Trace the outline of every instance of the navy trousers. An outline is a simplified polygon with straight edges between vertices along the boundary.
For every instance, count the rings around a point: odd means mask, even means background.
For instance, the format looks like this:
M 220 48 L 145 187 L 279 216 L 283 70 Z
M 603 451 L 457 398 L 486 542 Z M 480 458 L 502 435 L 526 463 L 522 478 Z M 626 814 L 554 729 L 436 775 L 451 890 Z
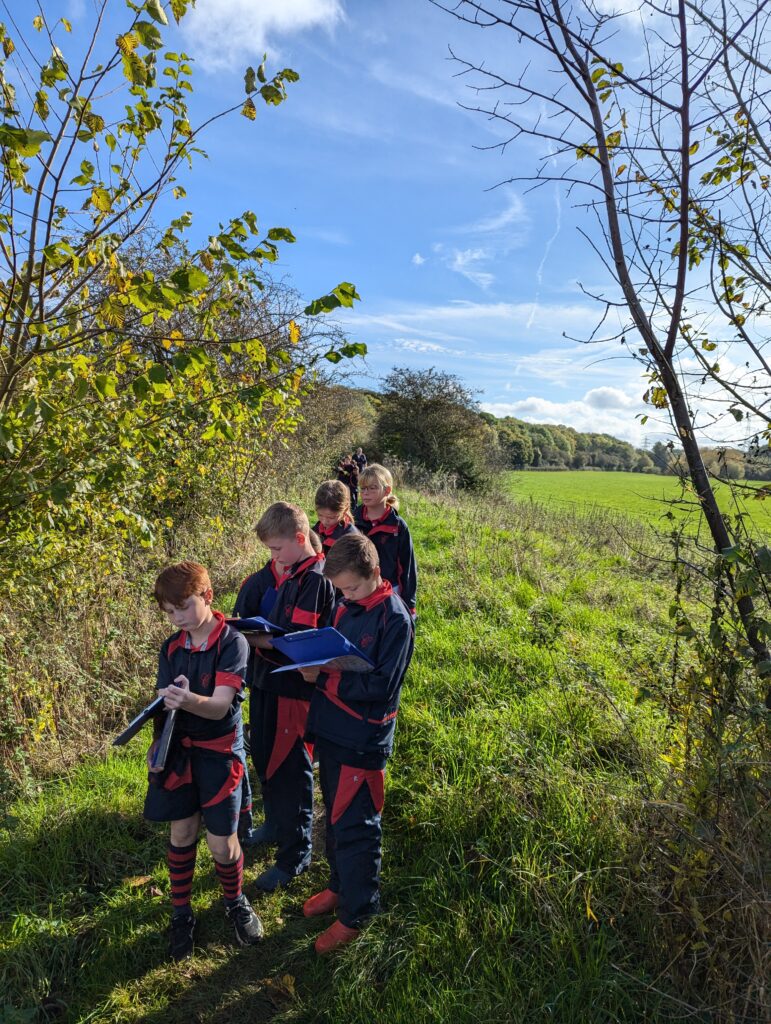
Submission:
M 318 752 L 320 778 L 326 813 L 326 854 L 330 871 L 328 887 L 339 895 L 337 914 L 342 923 L 351 928 L 360 928 L 369 918 L 378 913 L 380 906 L 379 882 L 381 863 L 381 815 L 384 799 L 384 769 L 364 769 L 346 764 L 319 744 Z
M 312 750 L 303 741 L 309 702 L 282 697 L 253 687 L 250 696 L 250 739 L 252 758 L 261 784 L 266 823 L 273 828 L 277 844 L 276 865 L 291 876 L 301 873 L 310 863 L 312 846 L 313 785 Z

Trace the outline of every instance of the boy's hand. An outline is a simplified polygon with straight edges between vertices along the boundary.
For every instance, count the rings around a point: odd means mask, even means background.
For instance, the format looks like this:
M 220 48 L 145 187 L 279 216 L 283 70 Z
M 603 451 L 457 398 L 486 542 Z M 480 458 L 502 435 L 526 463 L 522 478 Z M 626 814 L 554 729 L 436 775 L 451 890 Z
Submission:
M 161 691 L 165 698 L 164 704 L 167 709 L 172 710 L 177 710 L 184 709 L 189 702 L 190 695 L 189 690 L 189 681 L 187 677 L 183 675 L 179 675 L 175 679 L 173 684 Z
M 271 634 L 259 633 L 254 636 L 254 646 L 260 649 L 273 649 Z
M 308 666 L 303 668 L 298 669 L 304 680 L 308 683 L 315 683 L 321 671 L 319 666 Z

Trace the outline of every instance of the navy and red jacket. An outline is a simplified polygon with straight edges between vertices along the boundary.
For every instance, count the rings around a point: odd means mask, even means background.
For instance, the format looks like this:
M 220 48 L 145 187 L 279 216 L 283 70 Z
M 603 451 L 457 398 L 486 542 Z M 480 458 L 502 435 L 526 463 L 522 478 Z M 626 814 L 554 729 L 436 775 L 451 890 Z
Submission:
M 246 618 L 254 616 L 261 616 L 269 619 L 279 587 L 286 574 L 279 573 L 274 559 L 270 559 L 263 568 L 247 577 L 242 583 L 234 606 L 233 617 Z
M 348 534 L 358 532 L 351 517 L 347 515 L 330 529 L 325 528 L 320 522 L 317 522 L 313 529 L 320 537 L 322 544 L 322 548 L 325 554 L 329 551 L 336 541 Z
M 373 521 L 369 518 L 366 507 L 362 505 L 355 510 L 355 527 L 373 542 L 378 551 L 382 577 L 392 583 L 414 617 L 416 607 L 417 573 L 415 557 L 411 537 L 407 524 L 390 505 L 383 517 Z
M 383 764 L 391 753 L 402 684 L 412 655 L 414 640 L 414 627 L 408 608 L 384 579 L 375 593 L 360 601 L 341 600 L 335 608 L 332 624 L 374 662 L 374 670 L 367 672 L 321 672 L 318 676 L 307 722 L 307 737 L 321 739 L 361 755 L 381 755 Z
M 217 623 L 202 647 L 193 647 L 190 635 L 184 630 L 178 631 L 164 641 L 160 651 L 156 688 L 165 688 L 172 684 L 177 676 L 182 675 L 188 677 L 190 692 L 210 698 L 217 686 L 233 687 L 233 701 L 223 718 L 215 720 L 205 718 L 188 711 L 180 710 L 177 715 L 175 733 L 179 737 L 186 736 L 198 739 L 213 739 L 226 735 L 235 729 L 241 718 L 240 706 L 249 657 L 249 646 L 243 635 L 226 624 L 224 616 L 219 611 L 213 611 Z
M 270 618 L 272 623 L 290 632 L 323 627 L 329 624 L 334 598 L 334 587 L 323 575 L 324 559 L 322 552 L 304 558 L 290 567 L 279 588 Z M 290 672 L 272 675 L 272 669 L 292 663 L 277 650 L 256 648 L 253 687 L 286 697 L 309 701 L 314 691 L 314 686 L 305 682 L 299 672 Z
M 245 618 L 255 616 L 261 616 L 269 620 L 273 609 L 280 584 L 284 579 L 287 573 L 279 573 L 275 560 L 271 559 L 259 571 L 248 576 L 242 583 L 234 606 L 233 617 Z M 250 648 L 249 666 L 246 685 L 251 686 L 254 677 L 256 657 L 254 649 Z

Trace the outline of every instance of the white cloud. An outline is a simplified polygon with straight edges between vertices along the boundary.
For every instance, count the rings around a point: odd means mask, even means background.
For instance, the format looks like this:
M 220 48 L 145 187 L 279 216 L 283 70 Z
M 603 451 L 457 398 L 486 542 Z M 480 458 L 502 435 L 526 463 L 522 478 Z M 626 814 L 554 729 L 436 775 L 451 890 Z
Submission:
M 463 350 L 452 349 L 436 343 L 415 339 L 394 338 L 394 345 L 397 350 L 408 351 L 425 354 L 464 355 Z
M 584 397 L 584 402 L 591 407 L 599 410 L 622 409 L 628 409 L 639 404 L 639 400 L 630 396 L 618 388 L 601 386 L 587 392 Z
M 418 252 L 416 252 L 411 259 L 412 264 L 419 266 L 425 263 L 426 259 Z
M 513 192 L 508 194 L 508 201 L 506 206 L 497 213 L 481 219 L 474 223 L 459 227 L 457 231 L 465 233 L 492 233 L 514 224 L 521 224 L 528 221 L 528 214 L 524 203 L 519 195 Z
M 273 50 L 275 38 L 314 28 L 330 28 L 344 16 L 341 0 L 281 0 L 275 3 L 263 0 L 199 0 L 184 20 L 181 27 L 198 62 L 207 70 L 227 68 L 235 61 L 251 58 L 259 60 L 264 52 Z
M 490 254 L 488 250 L 483 248 L 471 248 L 463 250 L 455 249 L 448 265 L 450 269 L 460 274 L 484 290 L 488 289 L 495 280 L 495 276 L 490 272 L 475 268 L 476 266 L 489 260 Z
M 639 397 L 617 392 L 623 403 L 623 407 L 599 407 L 595 404 L 597 392 L 611 392 L 617 389 L 598 388 L 588 391 L 581 399 L 562 402 L 535 396 L 531 396 L 519 401 L 508 403 L 482 403 L 482 409 L 497 416 L 513 416 L 528 422 L 562 424 L 583 432 L 607 433 L 640 446 L 651 430 L 642 425 L 639 418 L 635 419 L 635 414 L 644 414 L 647 410 Z

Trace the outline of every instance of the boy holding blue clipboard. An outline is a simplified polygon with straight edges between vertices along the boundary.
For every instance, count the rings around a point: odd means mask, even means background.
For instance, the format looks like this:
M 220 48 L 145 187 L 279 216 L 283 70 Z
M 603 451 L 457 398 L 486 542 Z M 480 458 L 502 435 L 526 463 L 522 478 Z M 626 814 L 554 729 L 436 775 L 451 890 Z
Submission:
M 413 651 L 414 629 L 410 612 L 389 582 L 381 578 L 378 554 L 372 542 L 363 534 L 350 534 L 340 538 L 328 553 L 323 575 L 344 595 L 335 608 L 332 625 L 372 663 L 357 670 L 340 670 L 333 667 L 304 667 L 299 670 L 306 683 L 315 684 L 307 726 L 307 738 L 315 745 L 326 812 L 326 852 L 330 870 L 329 887 L 307 900 L 303 909 L 307 918 L 337 912 L 336 921 L 316 939 L 315 952 L 325 954 L 357 938 L 364 923 L 379 910 L 379 879 L 381 859 L 381 813 L 383 805 L 385 767 L 392 748 L 402 683 Z
M 256 886 L 263 891 L 273 891 L 288 884 L 309 866 L 312 851 L 311 838 L 313 799 L 313 775 L 311 753 L 304 740 L 309 703 L 314 689 L 296 670 L 274 674 L 273 669 L 286 665 L 289 660 L 273 647 L 271 633 L 256 633 L 255 638 L 255 668 L 250 697 L 251 753 L 262 788 L 266 822 L 275 837 L 277 848 L 275 864 L 257 877 Z M 277 562 L 288 568 L 278 589 L 269 620 L 283 632 L 289 633 L 327 626 L 335 596 L 332 585 L 323 575 L 324 555 L 315 551 L 307 515 L 297 505 L 278 501 L 268 508 L 256 525 L 257 535 Z

